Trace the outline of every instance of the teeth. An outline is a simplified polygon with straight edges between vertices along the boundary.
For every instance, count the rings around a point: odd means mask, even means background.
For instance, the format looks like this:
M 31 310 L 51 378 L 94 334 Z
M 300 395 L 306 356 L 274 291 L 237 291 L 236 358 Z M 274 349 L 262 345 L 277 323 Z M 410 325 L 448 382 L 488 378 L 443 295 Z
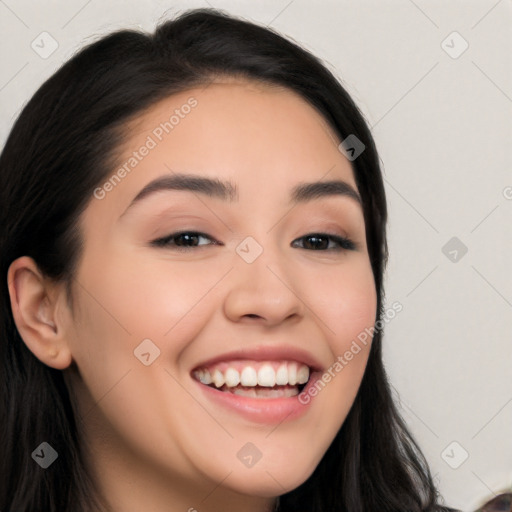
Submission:
M 298 370 L 297 373 L 297 383 L 300 384 L 304 384 L 308 381 L 309 377 L 309 368 L 303 365 L 301 365 Z
M 199 370 L 196 374 L 196 375 L 201 383 L 208 385 L 212 383 L 212 379 L 209 371 L 207 370 Z
M 225 384 L 229 387 L 236 387 L 240 382 L 240 376 L 239 372 L 235 369 L 230 367 L 226 371 L 224 375 L 225 379 Z
M 241 374 L 241 376 L 240 381 L 243 386 L 256 386 L 258 382 L 256 370 L 249 366 L 244 368 Z
M 274 370 L 270 364 L 265 364 L 259 369 L 258 374 L 258 385 L 266 387 L 273 387 L 276 382 L 276 376 Z
M 215 370 L 214 370 L 212 378 L 215 385 L 218 388 L 222 387 L 223 384 L 224 386 L 225 381 L 223 373 L 219 370 L 217 369 Z
M 226 392 L 231 392 L 236 395 L 248 397 L 253 398 L 286 398 L 296 396 L 298 393 L 298 389 L 291 387 L 284 387 L 279 389 L 267 388 L 237 388 L 233 390 Z
M 289 385 L 296 385 L 297 383 L 297 365 L 296 363 L 292 363 L 288 365 L 288 381 Z
M 307 383 L 310 375 L 310 370 L 308 366 L 293 361 L 277 362 L 273 361 L 261 362 L 240 361 L 228 363 L 220 363 L 208 369 L 204 368 L 199 369 L 194 372 L 194 377 L 203 384 L 207 385 L 214 384 L 216 388 L 222 388 L 224 385 L 228 388 L 236 388 L 237 386 L 274 388 L 276 386 L 295 386 Z
M 244 396 L 254 398 L 256 398 L 256 391 L 254 388 L 248 389 L 238 388 L 233 391 L 233 393 L 240 396 Z
M 281 364 L 278 369 L 276 373 L 276 378 L 275 378 L 277 386 L 278 385 L 284 385 L 288 384 L 288 372 L 287 365 L 285 364 Z

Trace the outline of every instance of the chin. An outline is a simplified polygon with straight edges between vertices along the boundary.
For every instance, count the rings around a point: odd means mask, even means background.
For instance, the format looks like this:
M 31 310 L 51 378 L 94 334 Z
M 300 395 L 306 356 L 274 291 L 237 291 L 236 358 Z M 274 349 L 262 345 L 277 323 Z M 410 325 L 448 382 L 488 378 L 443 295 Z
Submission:
M 243 494 L 265 498 L 276 497 L 288 493 L 302 485 L 311 475 L 317 467 L 313 465 L 305 467 L 299 464 L 286 465 L 274 465 L 272 470 L 265 467 L 257 468 L 256 466 L 247 470 L 234 471 L 226 481 L 226 486 L 230 487 L 233 491 Z

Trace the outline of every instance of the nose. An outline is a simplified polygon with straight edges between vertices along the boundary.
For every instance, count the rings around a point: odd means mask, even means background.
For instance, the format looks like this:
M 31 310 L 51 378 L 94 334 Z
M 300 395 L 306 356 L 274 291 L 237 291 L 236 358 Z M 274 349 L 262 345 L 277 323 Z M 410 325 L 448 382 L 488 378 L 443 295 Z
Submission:
M 286 322 L 297 322 L 303 317 L 306 307 L 300 296 L 300 292 L 294 284 L 299 282 L 297 276 L 292 276 L 290 270 L 285 270 L 285 264 L 274 257 L 270 257 L 269 251 L 264 251 L 254 262 L 248 263 L 240 258 L 235 264 L 235 268 L 231 273 L 231 284 L 224 302 L 224 314 L 233 322 L 259 323 L 266 326 L 273 326 Z

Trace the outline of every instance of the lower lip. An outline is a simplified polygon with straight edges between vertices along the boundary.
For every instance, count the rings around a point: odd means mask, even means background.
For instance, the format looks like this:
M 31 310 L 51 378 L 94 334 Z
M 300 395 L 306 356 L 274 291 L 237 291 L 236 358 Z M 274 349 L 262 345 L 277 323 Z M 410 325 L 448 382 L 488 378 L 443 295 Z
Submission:
M 235 412 L 255 423 L 270 424 L 277 424 L 296 419 L 302 416 L 308 411 L 311 402 L 304 404 L 299 401 L 299 395 L 283 398 L 256 398 L 241 396 L 228 392 L 224 392 L 203 384 L 193 378 L 195 383 L 199 386 L 207 398 L 223 407 Z M 302 394 L 307 393 L 308 389 L 317 381 L 321 374 L 320 372 L 315 372 L 311 374 L 308 385 L 303 389 Z

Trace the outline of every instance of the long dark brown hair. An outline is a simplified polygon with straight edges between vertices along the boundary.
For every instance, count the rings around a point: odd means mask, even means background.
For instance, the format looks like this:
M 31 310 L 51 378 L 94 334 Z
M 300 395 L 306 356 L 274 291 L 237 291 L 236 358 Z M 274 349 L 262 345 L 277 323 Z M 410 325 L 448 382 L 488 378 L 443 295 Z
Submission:
M 42 364 L 27 348 L 15 327 L 5 278 L 11 262 L 22 255 L 32 256 L 45 276 L 66 283 L 70 298 L 74 275 L 83 245 L 77 221 L 91 199 L 94 189 L 112 173 L 118 148 L 126 137 L 126 124 L 161 99 L 221 76 L 241 77 L 285 87 L 297 93 L 320 112 L 341 140 L 354 133 L 365 146 L 364 152 L 351 163 L 363 205 L 367 244 L 378 298 L 376 320 L 383 318 L 383 273 L 387 258 L 386 228 L 387 210 L 380 164 L 374 141 L 362 114 L 339 81 L 315 56 L 273 31 L 214 9 L 195 9 L 160 25 L 153 35 L 125 29 L 115 32 L 82 49 L 40 87 L 17 118 L 0 157 L 0 273 L 3 277 L 0 298 L 0 447 L 0 510 L 15 512 L 87 512 L 100 509 L 100 502 L 84 463 L 83 448 L 71 396 L 60 371 Z M 425 460 L 396 409 L 382 362 L 380 329 L 375 334 L 363 380 L 354 403 L 344 423 L 316 470 L 301 486 L 278 499 L 278 512 L 437 512 L 448 510 L 439 505 L 437 493 Z M 41 441 L 48 441 L 61 455 L 51 467 L 43 471 L 30 456 Z

